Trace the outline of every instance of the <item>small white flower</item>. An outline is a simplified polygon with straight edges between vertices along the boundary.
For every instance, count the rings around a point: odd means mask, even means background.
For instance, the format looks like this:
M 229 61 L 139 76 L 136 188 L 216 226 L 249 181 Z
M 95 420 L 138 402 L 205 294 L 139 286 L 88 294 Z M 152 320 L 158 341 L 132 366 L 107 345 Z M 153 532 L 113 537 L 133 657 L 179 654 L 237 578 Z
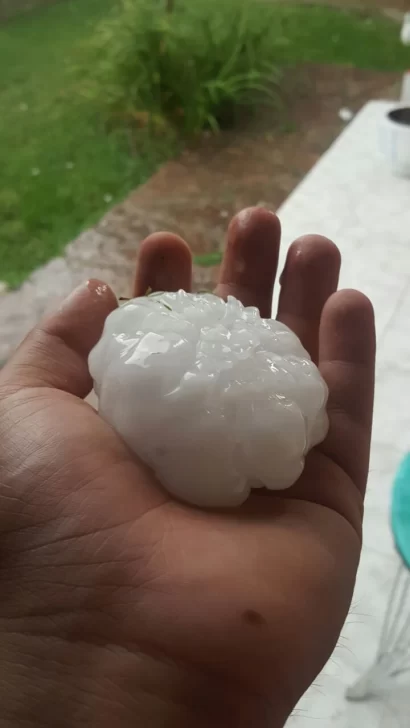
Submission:
M 401 40 L 404 45 L 409 46 L 410 46 L 410 13 L 406 13 L 404 17 L 403 24 L 401 32 Z
M 104 202 L 108 204 L 113 201 L 113 196 L 111 194 L 107 194 L 105 195 L 104 196 Z
M 70 161 L 66 163 L 66 166 L 65 164 L 67 170 L 72 170 L 74 167 L 75 166 L 73 162 Z
M 22 112 L 27 112 L 28 110 L 28 104 L 27 104 L 23 102 L 19 104 L 19 110 Z
M 226 210 L 221 210 L 220 213 L 220 217 L 224 219 L 228 218 L 229 216 L 229 212 Z
M 341 108 L 339 111 L 339 118 L 346 123 L 351 121 L 354 117 L 354 113 L 351 109 L 347 108 Z
M 40 169 L 36 167 L 35 167 L 31 169 L 31 175 L 34 177 L 36 177 L 40 175 Z

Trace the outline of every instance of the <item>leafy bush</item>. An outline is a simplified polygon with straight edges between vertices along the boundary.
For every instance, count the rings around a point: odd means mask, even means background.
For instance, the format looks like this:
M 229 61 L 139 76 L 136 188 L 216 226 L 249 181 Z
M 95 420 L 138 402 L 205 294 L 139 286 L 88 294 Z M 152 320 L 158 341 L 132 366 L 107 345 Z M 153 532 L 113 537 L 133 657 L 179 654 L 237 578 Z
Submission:
M 158 128 L 176 127 L 187 135 L 195 134 L 206 128 L 214 130 L 233 123 L 240 108 L 255 100 L 278 103 L 279 72 L 275 60 L 275 29 L 273 3 L 246 0 L 121 0 L 114 11 L 97 29 L 92 44 L 94 74 L 87 92 L 104 96 L 116 114 L 142 124 L 149 123 Z

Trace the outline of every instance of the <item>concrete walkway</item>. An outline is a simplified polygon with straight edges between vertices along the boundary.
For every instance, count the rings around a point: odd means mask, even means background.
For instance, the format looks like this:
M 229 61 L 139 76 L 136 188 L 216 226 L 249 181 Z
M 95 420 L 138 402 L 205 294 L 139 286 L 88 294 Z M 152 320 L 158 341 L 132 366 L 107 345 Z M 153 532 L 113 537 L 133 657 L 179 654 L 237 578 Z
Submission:
M 410 447 L 410 348 L 409 325 L 410 299 L 410 179 L 395 178 L 381 151 L 380 126 L 391 105 L 381 102 L 368 104 L 283 205 L 279 212 L 283 229 L 282 261 L 291 240 L 308 230 L 316 231 L 337 241 L 342 254 L 341 288 L 356 288 L 368 295 L 374 304 L 378 341 L 375 406 L 370 470 L 365 512 L 363 553 L 353 603 L 338 645 L 329 663 L 301 702 L 287 728 L 405 728 L 409 726 L 410 706 L 410 677 L 408 671 L 390 685 L 387 679 L 382 682 L 383 687 L 372 700 L 347 704 L 344 693 L 371 665 L 377 651 L 384 614 L 399 562 L 393 543 L 390 522 L 391 487 L 400 462 Z M 407 628 L 403 628 L 400 644 L 409 656 L 410 625 L 407 618 Z M 401 608 L 406 609 L 404 599 Z

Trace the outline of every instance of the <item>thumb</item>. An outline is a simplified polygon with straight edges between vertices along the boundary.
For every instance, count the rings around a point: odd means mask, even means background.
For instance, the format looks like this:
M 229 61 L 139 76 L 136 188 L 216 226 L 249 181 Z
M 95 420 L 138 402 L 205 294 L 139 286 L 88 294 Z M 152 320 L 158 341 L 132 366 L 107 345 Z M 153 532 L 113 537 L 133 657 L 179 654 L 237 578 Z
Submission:
M 7 390 L 28 387 L 49 387 L 59 389 L 80 397 L 86 397 L 92 387 L 92 381 L 88 369 L 88 354 L 100 338 L 106 317 L 118 306 L 115 295 L 107 285 L 97 280 L 91 280 L 76 289 L 62 304 L 59 310 L 41 323 L 29 334 L 3 369 L 0 378 L 0 386 Z

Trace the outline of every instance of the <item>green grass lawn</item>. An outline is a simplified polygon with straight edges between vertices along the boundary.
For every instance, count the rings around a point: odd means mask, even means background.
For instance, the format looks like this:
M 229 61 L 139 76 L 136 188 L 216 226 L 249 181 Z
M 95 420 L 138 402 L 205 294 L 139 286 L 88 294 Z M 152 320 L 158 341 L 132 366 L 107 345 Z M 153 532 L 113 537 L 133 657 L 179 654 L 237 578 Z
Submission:
M 364 11 L 340 10 L 330 7 L 281 5 L 276 9 L 281 30 L 280 53 L 283 62 L 308 62 L 338 64 L 345 64 L 360 68 L 384 71 L 403 71 L 410 67 L 410 49 L 403 46 L 400 41 L 400 28 L 399 24 L 377 13 L 369 14 Z
M 35 267 L 61 252 L 64 246 L 84 228 L 96 221 L 114 202 L 123 198 L 131 189 L 147 179 L 158 165 L 171 151 L 165 143 L 154 145 L 145 133 L 138 141 L 138 155 L 130 156 L 130 144 L 125 132 L 107 133 L 100 110 L 90 108 L 81 100 L 72 71 L 81 44 L 112 5 L 112 0 L 67 0 L 59 4 L 15 20 L 0 29 L 0 278 L 12 285 L 18 285 Z
M 151 175 L 159 163 L 168 158 L 176 148 L 167 140 L 153 140 L 143 131 L 136 141 L 137 153 L 132 157 L 126 131 L 106 131 L 102 111 L 84 102 L 71 72 L 82 44 L 98 21 L 107 13 L 115 0 L 66 0 L 58 4 L 15 20 L 0 27 L 0 278 L 17 286 L 33 268 L 60 253 L 66 243 L 99 218 L 110 206 Z M 382 17 L 369 18 L 354 12 L 338 11 L 322 7 L 277 6 L 277 24 L 273 30 L 273 38 L 280 64 L 308 61 L 327 63 L 347 63 L 364 68 L 401 71 L 410 66 L 410 51 L 400 46 L 398 25 Z

